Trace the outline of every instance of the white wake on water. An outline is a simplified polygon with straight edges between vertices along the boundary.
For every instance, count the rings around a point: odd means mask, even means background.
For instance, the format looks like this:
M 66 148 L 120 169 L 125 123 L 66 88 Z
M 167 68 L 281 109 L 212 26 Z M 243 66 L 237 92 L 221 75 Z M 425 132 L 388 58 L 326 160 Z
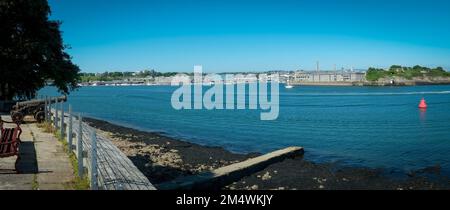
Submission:
M 291 94 L 287 94 L 285 95 L 305 96 L 382 96 L 387 95 L 385 96 L 392 95 L 433 95 L 446 94 L 450 94 L 450 91 L 426 91 L 422 92 L 388 92 L 368 93 L 305 93 Z

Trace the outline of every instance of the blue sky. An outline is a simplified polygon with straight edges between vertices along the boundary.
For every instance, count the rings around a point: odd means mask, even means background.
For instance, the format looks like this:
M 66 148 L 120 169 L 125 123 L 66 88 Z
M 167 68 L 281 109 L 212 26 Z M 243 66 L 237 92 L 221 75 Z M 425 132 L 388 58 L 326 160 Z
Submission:
M 323 69 L 332 69 L 334 64 L 340 67 L 350 68 L 385 67 L 393 64 L 412 65 L 442 66 L 450 70 L 450 0 L 312 0 L 306 1 L 276 0 L 211 0 L 207 1 L 195 0 L 49 0 L 52 10 L 51 19 L 61 20 L 64 41 L 72 47 L 69 52 L 84 72 L 123 71 L 135 71 L 149 68 L 164 72 L 171 71 L 192 71 L 193 65 L 202 64 L 206 72 L 244 71 L 314 69 L 315 62 L 319 60 Z

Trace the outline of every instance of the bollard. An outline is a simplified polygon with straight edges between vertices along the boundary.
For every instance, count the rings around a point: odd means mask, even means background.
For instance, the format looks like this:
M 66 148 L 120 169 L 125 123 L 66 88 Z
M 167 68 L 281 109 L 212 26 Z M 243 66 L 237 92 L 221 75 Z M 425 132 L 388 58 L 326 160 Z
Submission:
M 69 103 L 68 118 L 68 126 L 67 137 L 68 147 L 68 151 L 71 152 L 72 150 L 72 144 L 73 132 L 72 125 L 73 127 L 72 114 L 72 108 L 70 104 Z
M 98 190 L 98 185 L 97 180 L 98 182 L 97 176 L 98 178 L 97 165 L 97 140 L 95 130 L 92 130 L 91 133 L 91 183 L 91 190 Z
M 84 160 L 83 153 L 83 149 L 82 138 L 83 134 L 82 127 L 82 118 L 80 113 L 78 116 L 79 124 L 79 126 L 77 136 L 77 148 L 78 166 L 78 174 L 80 178 L 83 178 L 84 174 L 82 173 L 84 173 L 83 158 Z

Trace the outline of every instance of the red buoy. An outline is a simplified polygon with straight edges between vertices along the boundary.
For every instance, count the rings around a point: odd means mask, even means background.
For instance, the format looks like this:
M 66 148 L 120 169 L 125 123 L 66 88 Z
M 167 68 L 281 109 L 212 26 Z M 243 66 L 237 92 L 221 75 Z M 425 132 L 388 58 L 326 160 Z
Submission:
M 427 104 L 424 98 L 423 97 L 419 105 L 420 110 L 421 109 L 426 109 L 427 108 Z

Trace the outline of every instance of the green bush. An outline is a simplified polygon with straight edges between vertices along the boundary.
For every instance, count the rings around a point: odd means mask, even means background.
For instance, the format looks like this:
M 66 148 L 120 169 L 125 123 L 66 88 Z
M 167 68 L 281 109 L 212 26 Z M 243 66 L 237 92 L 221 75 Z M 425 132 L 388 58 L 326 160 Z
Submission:
M 392 65 L 388 70 L 373 68 L 369 68 L 366 75 L 366 80 L 371 81 L 378 81 L 379 79 L 397 76 L 397 77 L 401 77 L 407 79 L 412 79 L 416 77 L 450 77 L 450 72 L 448 72 L 441 67 L 433 68 L 424 67 L 417 65 L 413 67 L 403 67 L 399 65 Z

